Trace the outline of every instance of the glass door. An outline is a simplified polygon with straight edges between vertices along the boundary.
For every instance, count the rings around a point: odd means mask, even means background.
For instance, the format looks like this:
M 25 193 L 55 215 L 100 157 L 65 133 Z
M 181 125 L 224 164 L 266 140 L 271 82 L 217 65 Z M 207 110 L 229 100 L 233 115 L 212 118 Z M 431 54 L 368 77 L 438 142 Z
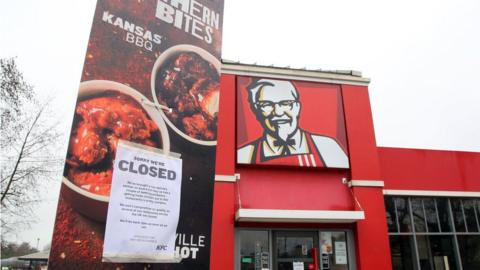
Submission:
M 350 230 L 336 230 L 332 229 L 326 230 L 322 229 L 318 230 L 307 229 L 299 230 L 293 230 L 285 229 L 279 230 L 264 228 L 238 228 L 236 234 L 235 270 L 356 270 L 353 234 Z M 313 268 L 315 260 L 317 264 L 317 269 Z
M 349 259 L 347 238 L 346 231 L 325 231 L 321 230 L 320 233 L 320 270 L 349 270 Z
M 318 248 L 318 231 L 273 231 L 273 270 L 309 270 L 309 265 L 314 263 L 313 255 L 314 256 L 313 248 Z

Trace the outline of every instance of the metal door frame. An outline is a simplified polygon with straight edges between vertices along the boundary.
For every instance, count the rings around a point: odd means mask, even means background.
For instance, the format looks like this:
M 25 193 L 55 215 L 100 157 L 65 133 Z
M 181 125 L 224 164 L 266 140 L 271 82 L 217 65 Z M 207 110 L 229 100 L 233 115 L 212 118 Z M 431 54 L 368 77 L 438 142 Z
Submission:
M 354 233 L 352 229 L 347 229 L 339 228 L 341 229 L 329 228 L 281 228 L 267 227 L 263 228 L 259 227 L 235 227 L 234 260 L 234 270 L 240 270 L 240 246 L 239 231 L 264 231 L 268 233 L 269 258 L 270 270 L 273 270 L 273 231 L 278 231 L 317 232 L 317 246 L 320 247 L 320 233 L 327 231 L 337 232 L 342 231 L 346 233 L 347 249 L 347 256 L 349 264 L 348 270 L 357 270 L 357 265 L 355 246 L 355 242 Z M 320 258 L 320 251 L 318 255 Z

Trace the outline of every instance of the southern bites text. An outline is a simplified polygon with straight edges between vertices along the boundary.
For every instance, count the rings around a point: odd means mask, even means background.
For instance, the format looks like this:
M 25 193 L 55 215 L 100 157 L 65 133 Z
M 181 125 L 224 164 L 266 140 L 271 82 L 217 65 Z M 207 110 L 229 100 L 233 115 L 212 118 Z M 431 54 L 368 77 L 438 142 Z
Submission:
M 220 21 L 220 17 L 219 13 L 204 5 L 194 0 L 157 0 L 156 17 L 165 22 L 171 24 L 175 27 L 186 32 L 199 39 L 204 41 L 210 45 L 213 41 L 213 37 L 212 37 L 214 29 L 219 31 Z

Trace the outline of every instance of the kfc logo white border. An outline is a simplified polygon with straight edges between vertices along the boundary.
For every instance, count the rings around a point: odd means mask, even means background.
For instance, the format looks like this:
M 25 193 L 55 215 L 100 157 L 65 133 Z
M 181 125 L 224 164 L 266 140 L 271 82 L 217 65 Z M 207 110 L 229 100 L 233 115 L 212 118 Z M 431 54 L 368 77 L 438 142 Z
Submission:
M 340 168 L 349 168 L 349 160 L 346 153 L 334 138 L 318 134 L 314 134 L 299 127 L 302 105 L 300 99 L 300 94 L 291 81 L 260 78 L 254 80 L 247 86 L 249 107 L 255 115 L 257 120 L 263 129 L 263 135 L 255 140 L 237 149 L 237 162 L 243 164 L 259 164 L 271 161 L 279 161 L 283 164 L 311 167 Z

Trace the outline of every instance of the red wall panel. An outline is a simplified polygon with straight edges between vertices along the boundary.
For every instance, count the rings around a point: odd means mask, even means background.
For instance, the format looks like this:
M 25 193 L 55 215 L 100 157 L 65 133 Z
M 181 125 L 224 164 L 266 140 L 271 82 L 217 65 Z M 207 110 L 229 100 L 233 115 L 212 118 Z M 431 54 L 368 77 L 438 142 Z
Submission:
M 372 117 L 367 87 L 363 86 L 342 85 L 342 92 L 344 103 L 344 107 L 348 142 L 350 157 L 351 177 L 355 180 L 380 180 L 379 164 Z
M 361 270 L 380 269 L 385 270 L 392 269 L 388 233 L 388 229 L 386 221 L 383 192 L 381 188 L 363 187 L 354 187 L 353 191 L 357 199 L 360 203 L 360 206 L 357 205 L 357 210 L 364 210 L 365 214 L 365 220 L 359 221 L 356 224 L 355 238 L 356 238 L 357 267 Z
M 234 187 L 233 183 L 217 182 L 215 184 L 215 192 L 213 209 L 212 228 L 211 251 L 211 261 L 210 270 L 219 270 L 234 269 Z
M 241 208 L 276 209 L 317 210 L 353 210 L 353 203 L 351 192 L 347 186 L 342 183 L 342 178 L 347 176 L 347 172 L 340 170 L 325 170 L 321 171 L 315 170 L 277 168 L 273 169 L 263 167 L 259 168 L 249 167 L 241 167 L 236 169 L 240 174 L 240 179 L 237 183 L 237 199 L 241 204 Z
M 386 189 L 419 190 L 469 191 L 480 191 L 480 153 L 451 151 L 446 151 L 415 149 L 389 148 L 379 147 L 379 152 L 381 169 Z
M 233 183 L 221 182 L 215 182 L 212 225 L 210 269 L 215 270 L 234 269 L 234 216 L 235 188 Z M 218 126 L 216 169 L 216 175 L 234 175 L 235 171 L 235 84 L 235 75 L 222 74 L 221 79 L 221 89 Z
M 380 172 L 378 153 L 376 145 L 373 122 L 368 93 L 368 88 L 363 86 L 342 85 L 342 92 L 344 100 L 344 106 L 348 140 L 350 155 L 351 179 L 356 180 L 382 180 Z M 392 268 L 391 264 L 390 251 L 383 194 L 382 189 L 377 187 L 352 187 L 353 193 L 360 205 L 356 204 L 357 210 L 365 210 L 365 219 L 357 222 L 355 234 L 356 239 L 357 267 L 361 270 L 378 269 L 387 270 Z
M 225 175 L 233 175 L 235 172 L 235 160 L 236 155 L 235 142 L 235 90 L 236 84 L 234 75 L 222 74 L 220 84 L 221 82 L 221 89 L 219 111 L 218 125 L 216 169 L 216 174 Z

